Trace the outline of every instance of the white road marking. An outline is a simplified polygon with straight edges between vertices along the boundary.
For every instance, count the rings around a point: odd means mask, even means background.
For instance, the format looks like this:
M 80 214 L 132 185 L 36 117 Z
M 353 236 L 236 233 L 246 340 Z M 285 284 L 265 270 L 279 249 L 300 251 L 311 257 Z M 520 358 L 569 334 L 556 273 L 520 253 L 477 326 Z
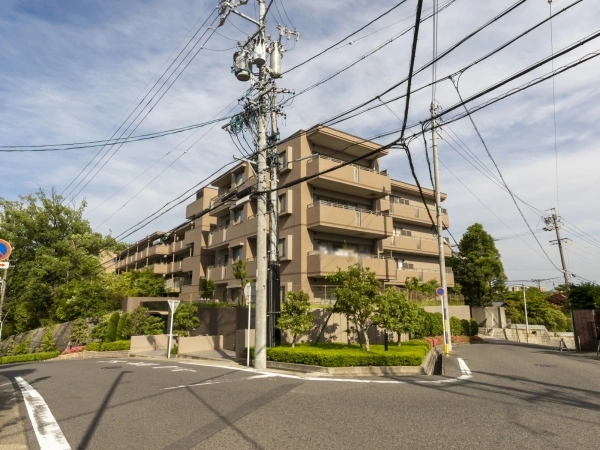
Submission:
M 56 420 L 41 395 L 21 377 L 14 377 L 21 391 L 39 445 L 41 450 L 70 450 L 71 448 L 63 434 Z
M 472 378 L 472 373 L 462 358 L 457 358 L 462 375 L 457 378 L 446 379 L 442 380 L 422 381 L 416 381 L 416 383 L 423 384 L 439 384 L 452 383 L 460 381 L 468 380 L 468 379 Z

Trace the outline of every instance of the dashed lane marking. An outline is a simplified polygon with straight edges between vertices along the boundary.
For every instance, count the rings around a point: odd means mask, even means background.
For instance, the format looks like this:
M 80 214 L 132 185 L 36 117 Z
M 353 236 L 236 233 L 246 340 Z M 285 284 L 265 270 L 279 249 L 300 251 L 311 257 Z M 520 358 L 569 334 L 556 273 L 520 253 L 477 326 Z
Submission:
M 22 393 L 25 404 L 39 445 L 41 450 L 70 450 L 71 448 L 63 434 L 61 429 L 49 408 L 40 394 L 21 377 L 14 377 Z

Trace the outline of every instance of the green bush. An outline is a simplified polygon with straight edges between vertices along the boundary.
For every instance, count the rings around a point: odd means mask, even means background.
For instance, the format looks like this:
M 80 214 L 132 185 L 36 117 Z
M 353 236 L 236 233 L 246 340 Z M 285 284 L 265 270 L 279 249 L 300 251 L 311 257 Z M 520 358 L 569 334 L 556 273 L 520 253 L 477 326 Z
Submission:
M 471 329 L 469 321 L 465 319 L 461 319 L 460 321 L 462 330 L 462 335 L 467 336 L 471 335 Z
M 5 364 L 26 362 L 44 360 L 53 358 L 57 357 L 60 353 L 58 350 L 53 352 L 47 352 L 39 353 L 27 354 L 12 356 L 5 356 L 0 358 L 0 364 Z
M 31 343 L 32 339 L 30 335 L 25 341 L 14 345 L 8 352 L 8 354 L 12 356 L 25 355 L 29 354 L 31 350 Z
M 127 340 L 119 340 L 121 341 L 107 342 L 99 342 L 89 343 L 85 346 L 87 351 L 115 351 L 130 350 L 131 342 Z
M 178 353 L 178 345 L 176 344 L 175 343 L 171 349 L 170 354 L 173 355 L 177 355 Z
M 429 351 L 429 345 L 423 341 L 410 341 L 399 346 L 390 346 L 389 351 L 385 353 L 383 345 L 372 345 L 370 353 L 360 349 L 358 345 L 334 344 L 301 344 L 293 348 L 289 346 L 283 346 L 267 349 L 267 360 L 276 362 L 280 362 L 321 366 L 326 367 L 386 366 L 419 366 Z M 252 359 L 254 356 L 254 348 L 250 349 Z
M 105 338 L 105 342 L 113 342 L 117 340 L 117 331 L 118 325 L 120 318 L 120 312 L 115 312 L 111 314 L 109 319 L 106 333 Z
M 471 330 L 470 335 L 473 336 L 478 336 L 479 332 L 479 326 L 476 320 L 472 318 L 470 320 L 470 328 Z
M 53 336 L 52 328 L 53 327 L 49 326 L 45 328 L 45 333 L 38 350 L 39 352 L 44 353 L 53 352 L 57 350 L 55 340 Z
M 463 328 L 460 319 L 454 316 L 453 315 L 450 319 L 450 327 L 451 335 L 456 336 L 463 335 Z
M 128 322 L 129 314 L 125 312 L 120 316 L 117 327 L 116 334 L 116 341 L 128 339 L 130 337 L 126 335 L 126 331 L 128 324 Z

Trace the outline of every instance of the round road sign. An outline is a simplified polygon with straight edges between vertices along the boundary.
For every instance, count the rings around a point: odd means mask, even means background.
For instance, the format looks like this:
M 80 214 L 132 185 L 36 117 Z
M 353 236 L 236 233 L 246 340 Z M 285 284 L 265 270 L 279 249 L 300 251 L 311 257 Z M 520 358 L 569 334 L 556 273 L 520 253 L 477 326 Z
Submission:
M 2 239 L 0 239 L 0 261 L 3 261 L 8 259 L 12 251 L 11 245 L 6 241 Z
M 442 287 L 438 287 L 436 290 L 436 294 L 439 296 L 443 296 L 445 292 L 443 288 Z

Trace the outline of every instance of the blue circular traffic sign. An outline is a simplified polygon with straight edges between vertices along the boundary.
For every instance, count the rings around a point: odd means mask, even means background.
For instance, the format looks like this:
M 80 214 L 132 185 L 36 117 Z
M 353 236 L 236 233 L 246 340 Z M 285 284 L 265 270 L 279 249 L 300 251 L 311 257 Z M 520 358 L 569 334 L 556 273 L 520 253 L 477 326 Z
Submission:
M 445 292 L 443 288 L 442 287 L 438 287 L 436 290 L 436 294 L 439 296 L 443 296 Z
M 0 239 L 0 261 L 3 261 L 8 259 L 12 251 L 10 244 L 6 241 L 2 239 Z

